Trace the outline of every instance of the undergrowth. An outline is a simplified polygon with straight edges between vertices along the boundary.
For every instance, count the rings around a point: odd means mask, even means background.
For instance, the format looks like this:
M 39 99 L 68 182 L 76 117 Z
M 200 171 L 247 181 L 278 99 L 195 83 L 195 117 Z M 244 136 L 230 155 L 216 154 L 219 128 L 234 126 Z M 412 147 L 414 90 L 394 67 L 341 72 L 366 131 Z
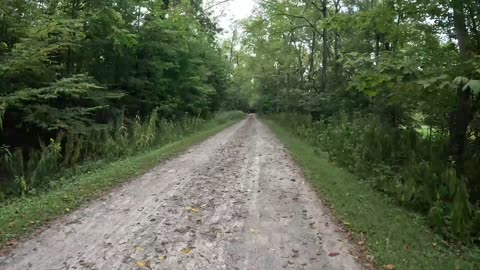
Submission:
M 28 152 L 22 148 L 13 149 L 3 146 L 0 150 L 0 175 L 4 178 L 0 180 L 0 202 L 12 197 L 29 196 L 51 189 L 63 181 L 62 175 L 71 175 L 71 171 L 77 171 L 82 165 L 101 160 L 111 161 L 138 153 L 173 142 L 200 130 L 213 123 L 220 124 L 242 116 L 243 112 L 221 112 L 214 115 L 208 120 L 196 117 L 186 117 L 176 120 L 159 119 L 156 110 L 150 116 L 143 120 L 138 115 L 132 122 L 121 117 L 108 128 L 96 130 L 85 134 L 69 134 L 61 133 L 55 138 L 51 138 L 48 144 L 40 143 L 40 149 L 31 148 Z
M 466 162 L 467 172 L 462 176 L 458 176 L 448 159 L 447 149 L 448 143 L 447 139 L 440 135 L 426 138 L 413 129 L 392 127 L 386 125 L 373 115 L 350 117 L 343 115 L 322 121 L 312 121 L 310 116 L 298 114 L 278 114 L 270 117 L 280 124 L 317 147 L 332 161 L 363 179 L 363 183 L 383 192 L 395 200 L 401 205 L 413 211 L 423 214 L 431 228 L 436 232 L 444 236 L 448 241 L 467 244 L 478 243 L 480 238 L 480 210 L 474 187 L 478 186 L 474 181 L 480 177 L 478 170 L 472 165 L 480 163 L 477 156 L 473 155 Z
M 20 197 L 12 197 L 4 201 L 0 207 L 0 247 L 31 232 L 36 228 L 57 217 L 67 213 L 78 207 L 84 202 L 97 196 L 117 185 L 144 173 L 162 161 L 218 132 L 239 120 L 244 114 L 236 112 L 219 113 L 213 118 L 193 127 L 193 120 L 189 120 L 192 125 L 185 124 L 181 127 L 181 131 L 190 130 L 181 134 L 177 134 L 176 139 L 172 134 L 169 141 L 163 139 L 161 145 L 146 147 L 140 151 L 134 152 L 121 158 L 107 159 L 86 162 L 81 166 L 71 168 L 49 178 L 49 189 L 27 194 Z
M 335 214 L 346 226 L 360 246 L 366 246 L 368 253 L 367 259 L 372 260 L 378 269 L 385 269 L 387 265 L 392 269 L 411 270 L 451 270 L 455 269 L 468 270 L 475 270 L 480 269 L 480 251 L 476 246 L 455 245 L 444 240 L 430 229 L 424 216 L 399 205 L 396 197 L 374 188 L 376 180 L 359 177 L 336 165 L 342 163 L 337 159 L 329 159 L 330 155 L 322 151 L 326 147 L 305 139 L 305 129 L 300 130 L 292 129 L 294 125 L 303 125 L 300 121 L 294 123 L 285 121 L 287 117 L 278 115 L 266 121 L 282 142 L 286 145 L 296 162 L 302 166 L 307 177 L 332 207 Z M 347 149 L 344 155 L 356 155 L 352 150 Z M 308 138 L 314 138 L 311 132 Z M 342 135 L 337 132 L 336 136 Z

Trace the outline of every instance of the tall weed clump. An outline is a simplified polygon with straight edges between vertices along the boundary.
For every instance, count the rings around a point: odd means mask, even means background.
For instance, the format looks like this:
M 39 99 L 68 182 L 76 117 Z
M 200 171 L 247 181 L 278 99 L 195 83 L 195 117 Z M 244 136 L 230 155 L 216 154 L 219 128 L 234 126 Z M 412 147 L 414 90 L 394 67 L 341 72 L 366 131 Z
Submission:
M 412 127 L 393 127 L 386 124 L 378 117 L 374 115 L 341 115 L 320 121 L 313 121 L 309 115 L 280 113 L 270 116 L 274 121 L 288 128 L 311 143 L 318 148 L 317 152 L 326 154 L 330 160 L 360 176 L 368 184 L 379 190 L 388 194 L 406 207 L 425 214 L 428 223 L 435 230 L 448 238 L 463 241 L 480 241 L 480 208 L 478 202 L 479 198 L 475 198 L 475 185 L 471 184 L 476 176 L 472 173 L 461 176 L 457 176 L 454 169 L 448 159 L 447 147 L 448 141 L 443 134 L 435 134 L 427 139 Z
M 167 144 L 205 128 L 225 123 L 231 120 L 242 118 L 243 112 L 222 112 L 212 115 L 210 119 L 204 119 L 194 116 L 185 116 L 179 119 L 160 119 L 156 109 L 149 116 L 144 119 L 137 115 L 133 120 L 127 119 L 121 115 L 107 127 L 93 130 L 86 134 L 68 134 L 60 132 L 56 138 L 51 138 L 47 144 L 40 142 L 40 148 L 27 150 L 23 149 L 13 149 L 5 145 L 0 147 L 0 201 L 9 197 L 30 195 L 52 188 L 62 183 L 63 176 L 74 173 L 83 164 L 94 162 L 100 160 L 112 160 L 120 158 Z

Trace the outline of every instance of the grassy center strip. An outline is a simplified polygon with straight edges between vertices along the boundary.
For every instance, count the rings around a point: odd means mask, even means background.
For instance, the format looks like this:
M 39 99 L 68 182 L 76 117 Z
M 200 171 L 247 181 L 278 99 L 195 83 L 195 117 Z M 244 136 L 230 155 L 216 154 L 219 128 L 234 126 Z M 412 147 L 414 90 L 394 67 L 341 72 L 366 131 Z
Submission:
M 11 241 L 25 236 L 46 223 L 81 206 L 83 202 L 95 198 L 119 184 L 145 173 L 160 162 L 170 158 L 239 121 L 238 119 L 215 125 L 206 125 L 205 129 L 183 138 L 178 141 L 163 146 L 152 151 L 142 153 L 109 163 L 99 162 L 99 167 L 89 172 L 77 175 L 65 181 L 64 184 L 53 190 L 34 196 L 14 199 L 0 208 L 0 246 L 3 246 Z
M 438 236 L 432 233 L 421 216 L 413 213 L 395 204 L 387 195 L 375 190 L 357 177 L 334 165 L 325 158 L 320 156 L 318 151 L 315 147 L 300 139 L 293 133 L 271 120 L 264 120 L 289 150 L 295 160 L 304 170 L 306 175 L 315 187 L 333 208 L 338 218 L 342 220 L 357 240 L 366 242 L 368 252 L 379 269 L 400 269 L 423 270 L 456 269 L 469 270 L 480 269 L 480 252 L 476 249 L 456 249 L 451 247 Z

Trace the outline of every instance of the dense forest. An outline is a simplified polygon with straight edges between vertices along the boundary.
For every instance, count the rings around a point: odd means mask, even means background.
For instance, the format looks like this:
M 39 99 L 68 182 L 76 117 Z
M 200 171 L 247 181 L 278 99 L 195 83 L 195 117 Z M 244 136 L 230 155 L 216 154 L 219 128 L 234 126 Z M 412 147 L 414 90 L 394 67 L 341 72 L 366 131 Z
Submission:
M 70 167 L 83 161 L 107 157 L 117 157 L 175 138 L 196 128 L 221 108 L 228 91 L 229 65 L 216 41 L 217 27 L 209 17 L 202 1 L 98 0 L 5 0 L 0 2 L 0 114 L 1 118 L 0 179 L 0 199 L 13 195 L 32 193 L 51 185 L 50 177 L 60 169 Z
M 477 0 L 274 0 L 260 2 L 256 13 L 239 25 L 239 30 L 223 45 L 234 68 L 233 84 L 241 90 L 238 98 L 252 101 L 256 109 L 289 128 L 315 145 L 332 160 L 363 178 L 366 183 L 384 192 L 409 209 L 424 214 L 432 228 L 449 239 L 471 242 L 480 241 L 480 97 L 480 6 Z

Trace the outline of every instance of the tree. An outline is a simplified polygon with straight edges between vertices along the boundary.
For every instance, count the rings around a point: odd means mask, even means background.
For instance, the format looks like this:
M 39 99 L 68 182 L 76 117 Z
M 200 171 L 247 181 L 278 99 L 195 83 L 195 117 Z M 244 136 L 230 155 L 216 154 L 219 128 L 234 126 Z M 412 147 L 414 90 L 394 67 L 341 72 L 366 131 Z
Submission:
M 242 46 L 229 55 L 242 55 L 234 66 L 233 79 L 244 93 L 253 93 L 258 110 L 268 113 L 291 113 L 288 119 L 292 126 L 304 119 L 321 122 L 325 132 L 298 125 L 299 134 L 317 134 L 308 139 L 317 142 L 330 142 L 322 146 L 328 151 L 334 152 L 336 160 L 353 168 L 362 164 L 372 170 L 383 170 L 384 166 L 392 169 L 381 179 L 389 179 L 377 185 L 403 202 L 408 201 L 426 213 L 440 204 L 443 208 L 442 226 L 450 227 L 458 237 L 467 238 L 474 220 L 471 210 L 480 198 L 480 175 L 476 169 L 480 163 L 478 156 L 480 127 L 478 80 L 480 75 L 479 54 L 479 6 L 475 1 L 445 0 L 430 1 L 380 0 L 287 0 L 283 1 L 260 1 L 259 11 L 243 23 L 243 33 L 240 37 Z M 402 188 L 384 188 L 395 183 Z M 349 156 L 342 153 L 356 151 L 360 151 Z M 296 119 L 298 114 L 306 114 L 305 118 Z M 421 130 L 428 127 L 428 136 Z M 358 126 L 359 122 L 370 129 Z

